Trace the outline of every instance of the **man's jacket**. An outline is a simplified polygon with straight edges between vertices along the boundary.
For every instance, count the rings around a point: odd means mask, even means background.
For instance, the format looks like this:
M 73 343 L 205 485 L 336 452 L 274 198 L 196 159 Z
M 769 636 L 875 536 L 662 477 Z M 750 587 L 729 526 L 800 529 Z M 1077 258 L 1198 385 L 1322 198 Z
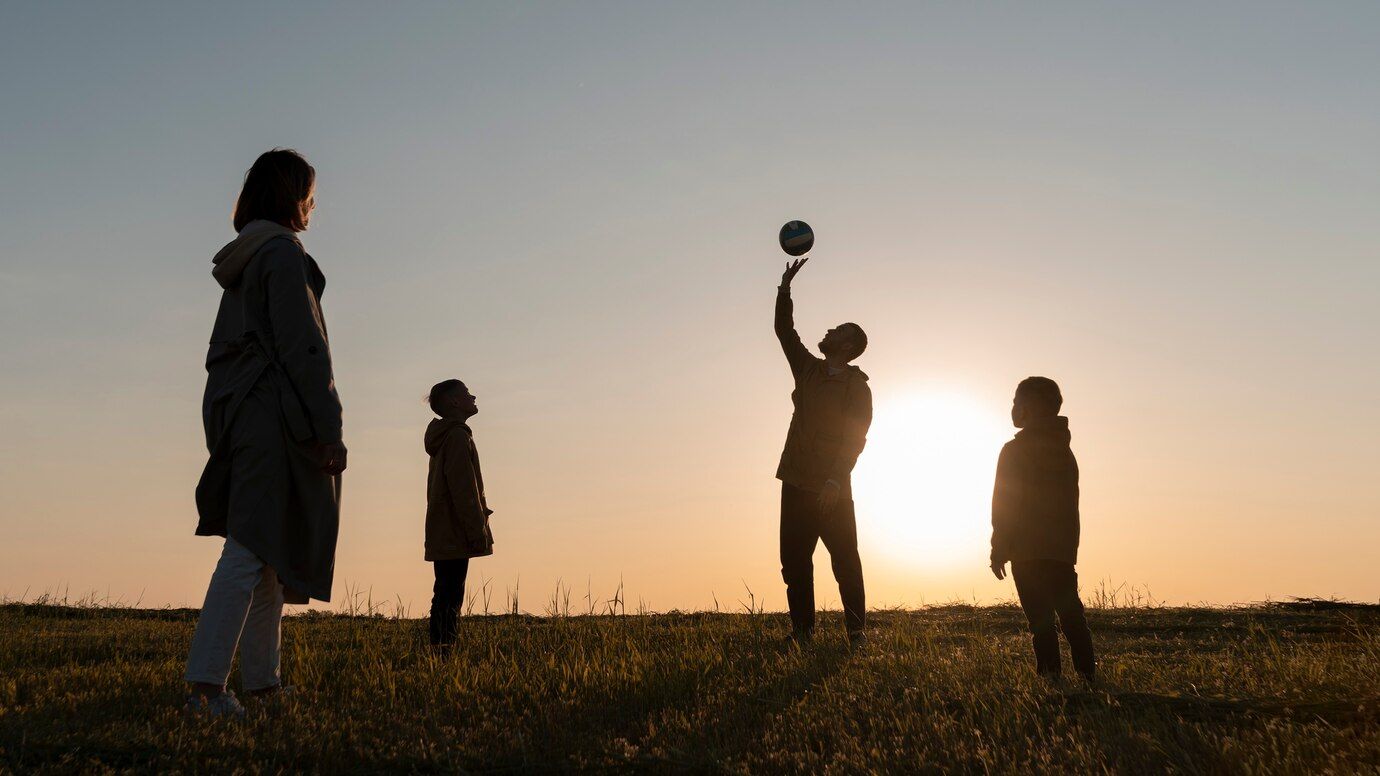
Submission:
M 793 303 L 786 288 L 778 291 L 775 315 L 775 329 L 793 373 L 795 385 L 792 395 L 794 411 L 776 475 L 783 482 L 810 492 L 820 493 L 831 479 L 841 487 L 840 497 L 851 499 L 851 472 L 866 443 L 866 436 L 872 417 L 872 399 L 867 376 L 854 365 L 831 376 L 824 360 L 811 354 L 803 344 L 793 325 Z
M 1076 564 L 1080 533 L 1079 508 L 1079 469 L 1071 447 L 1067 418 L 1060 416 L 1033 419 L 1003 447 L 999 458 L 993 494 L 991 556 L 993 562 L 1036 560 L 1054 560 Z
M 425 560 L 429 561 L 457 559 L 491 555 L 493 551 L 493 539 L 489 525 L 489 516 L 479 459 L 470 428 L 461 420 L 437 418 L 430 423 L 425 434 L 425 448 L 430 457 L 427 493 L 428 503 L 426 519 Z

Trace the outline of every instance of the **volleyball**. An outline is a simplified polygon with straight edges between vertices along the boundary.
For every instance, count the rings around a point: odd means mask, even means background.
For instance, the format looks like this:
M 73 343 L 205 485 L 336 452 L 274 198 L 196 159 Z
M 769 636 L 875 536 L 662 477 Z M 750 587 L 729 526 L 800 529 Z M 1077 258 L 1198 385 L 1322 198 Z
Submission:
M 814 242 L 814 236 L 811 227 L 803 221 L 789 221 L 781 229 L 779 235 L 779 243 L 784 252 L 792 256 L 801 256 L 810 251 Z

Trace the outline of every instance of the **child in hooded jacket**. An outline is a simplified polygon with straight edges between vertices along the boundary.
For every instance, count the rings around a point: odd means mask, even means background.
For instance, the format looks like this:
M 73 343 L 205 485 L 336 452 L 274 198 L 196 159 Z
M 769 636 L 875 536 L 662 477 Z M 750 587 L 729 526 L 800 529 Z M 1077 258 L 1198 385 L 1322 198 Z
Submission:
M 1076 565 L 1080 533 L 1078 464 L 1070 446 L 1068 419 L 1059 415 L 1063 398 L 1056 382 L 1044 377 L 1030 377 L 1018 384 L 1010 417 L 1020 431 L 1003 447 L 998 462 L 992 504 L 991 570 L 999 580 L 1005 577 L 1005 563 L 1011 561 L 1011 572 L 1032 636 L 1038 674 L 1057 679 L 1062 670 L 1058 639 L 1060 629 L 1068 642 L 1073 665 L 1084 678 L 1093 680 L 1096 666 L 1091 636 L 1078 593 Z
M 431 421 L 425 432 L 424 447 L 430 457 L 427 490 L 425 559 L 434 565 L 435 579 L 430 615 L 430 643 L 444 653 L 456 640 L 459 610 L 464 600 L 464 588 L 470 559 L 493 554 L 493 539 L 489 524 L 490 510 L 487 505 L 478 453 L 467 421 L 478 412 L 476 399 L 461 380 L 450 379 L 434 385 L 428 397 L 429 406 L 438 417 Z

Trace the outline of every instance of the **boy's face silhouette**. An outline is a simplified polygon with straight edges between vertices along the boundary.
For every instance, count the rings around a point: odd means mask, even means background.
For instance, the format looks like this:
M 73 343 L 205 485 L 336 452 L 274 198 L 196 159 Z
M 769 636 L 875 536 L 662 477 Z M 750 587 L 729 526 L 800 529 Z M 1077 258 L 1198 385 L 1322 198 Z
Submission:
M 1013 399 L 1011 411 L 1011 419 L 1015 428 L 1024 428 L 1026 422 L 1029 416 L 1028 402 L 1024 401 L 1022 396 L 1018 393 Z
M 462 382 L 459 387 L 449 393 L 443 402 L 443 407 L 446 411 L 446 416 L 462 419 L 466 419 L 478 413 L 477 399 Z
M 1030 421 L 1043 417 L 1054 417 L 1058 415 L 1058 411 L 1051 408 L 1037 399 L 1033 399 L 1018 392 L 1013 399 L 1011 414 L 1012 423 L 1018 429 L 1025 428 Z

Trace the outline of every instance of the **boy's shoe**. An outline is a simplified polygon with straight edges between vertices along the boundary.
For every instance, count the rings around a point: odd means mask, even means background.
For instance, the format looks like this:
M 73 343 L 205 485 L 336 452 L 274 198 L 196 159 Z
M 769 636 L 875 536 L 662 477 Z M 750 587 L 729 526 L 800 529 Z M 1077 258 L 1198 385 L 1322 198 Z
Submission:
M 793 630 L 782 642 L 783 646 L 790 648 L 802 649 L 811 645 L 813 641 L 813 635 L 812 631 L 806 630 Z
M 183 709 L 184 714 L 191 716 L 242 718 L 245 714 L 245 708 L 236 697 L 233 691 L 227 689 L 214 697 L 197 694 L 191 694 L 187 696 Z
M 850 650 L 856 652 L 864 650 L 868 644 L 868 637 L 864 631 L 856 631 L 848 634 L 848 642 Z

